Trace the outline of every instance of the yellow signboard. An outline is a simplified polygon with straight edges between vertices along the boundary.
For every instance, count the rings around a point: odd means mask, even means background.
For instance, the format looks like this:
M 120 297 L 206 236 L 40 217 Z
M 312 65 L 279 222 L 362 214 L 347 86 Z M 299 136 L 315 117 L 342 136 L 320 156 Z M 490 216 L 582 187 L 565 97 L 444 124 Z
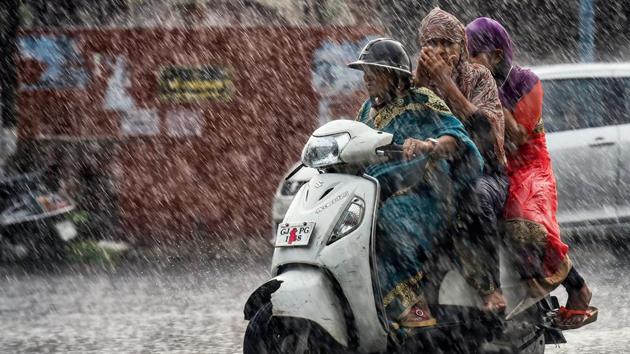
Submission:
M 159 86 L 161 100 L 179 102 L 188 102 L 212 100 L 227 100 L 232 96 L 233 90 L 233 85 L 231 71 L 226 68 L 209 65 L 204 66 L 192 67 L 178 67 L 172 66 L 163 68 L 160 73 Z

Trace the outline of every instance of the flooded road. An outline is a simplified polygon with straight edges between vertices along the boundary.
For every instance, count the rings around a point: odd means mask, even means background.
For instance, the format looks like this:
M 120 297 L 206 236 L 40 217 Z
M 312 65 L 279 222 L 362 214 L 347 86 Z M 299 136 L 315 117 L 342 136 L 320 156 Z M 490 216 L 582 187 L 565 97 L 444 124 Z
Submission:
M 254 263 L 244 264 L 237 262 L 219 266 L 205 262 L 176 263 L 160 267 L 129 265 L 121 265 L 114 269 L 102 268 L 98 266 L 63 266 L 57 269 L 28 269 L 13 266 L 0 268 L 0 353 L 234 353 L 240 353 L 243 333 L 246 325 L 242 313 L 243 304 L 251 291 L 268 276 L 267 266 Z M 630 303 L 630 261 L 611 255 L 606 249 L 592 252 L 574 252 L 575 262 L 593 289 L 593 304 L 600 307 L 599 320 L 594 324 L 582 329 L 565 333 L 569 343 L 558 347 L 547 346 L 548 353 L 623 353 L 630 349 L 630 323 L 628 307 Z M 562 291 L 556 291 L 563 303 L 565 298 Z
M 38 270 L 26 273 L 15 269 L 3 269 L 0 280 L 0 353 L 235 353 L 240 351 L 245 324 L 242 313 L 242 306 L 250 289 L 266 277 L 266 269 L 226 267 L 231 269 L 221 270 L 203 263 L 197 263 L 157 269 L 74 269 L 64 268 L 58 271 Z
M 576 267 L 589 285 L 593 293 L 591 304 L 599 308 L 598 321 L 579 329 L 564 332 L 568 343 L 555 348 L 547 345 L 547 352 L 552 353 L 595 353 L 599 354 L 612 353 L 630 353 L 630 254 L 613 255 L 608 247 L 597 249 L 592 245 L 582 247 L 570 251 Z M 566 301 L 566 294 L 562 287 L 554 292 L 563 305 Z

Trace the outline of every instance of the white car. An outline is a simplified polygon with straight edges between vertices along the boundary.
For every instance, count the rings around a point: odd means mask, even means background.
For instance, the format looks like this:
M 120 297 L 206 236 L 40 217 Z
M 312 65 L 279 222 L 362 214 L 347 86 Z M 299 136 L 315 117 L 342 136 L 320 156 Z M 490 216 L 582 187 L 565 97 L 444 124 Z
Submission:
M 276 191 L 273 202 L 272 213 L 272 235 L 274 242 L 277 228 L 277 225 L 281 223 L 295 195 L 303 185 L 309 181 L 314 176 L 318 174 L 318 170 L 307 167 L 303 167 L 286 181 L 286 177 L 300 165 L 299 162 L 291 167 L 287 173 L 282 179 Z
M 581 233 L 622 230 L 630 223 L 630 63 L 593 63 L 544 66 L 531 68 L 542 80 L 544 92 L 543 117 L 547 134 L 547 142 L 558 187 L 558 220 L 564 232 Z

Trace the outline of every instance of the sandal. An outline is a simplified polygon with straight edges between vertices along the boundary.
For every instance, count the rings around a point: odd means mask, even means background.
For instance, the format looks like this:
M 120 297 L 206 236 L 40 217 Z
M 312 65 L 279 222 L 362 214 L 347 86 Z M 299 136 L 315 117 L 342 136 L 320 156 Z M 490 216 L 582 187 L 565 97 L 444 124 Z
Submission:
M 555 320 L 555 326 L 561 330 L 565 330 L 576 329 L 593 322 L 597 320 L 598 311 L 597 307 L 589 306 L 587 310 L 583 310 L 569 309 L 561 306 L 557 313 L 557 316 Z M 576 316 L 584 316 L 583 320 L 579 322 L 575 323 L 569 323 L 568 320 L 572 319 Z
M 417 328 L 422 327 L 433 326 L 437 323 L 436 319 L 432 316 L 430 311 L 427 305 L 421 306 L 417 305 L 413 305 L 409 311 L 398 323 L 400 327 L 411 328 Z

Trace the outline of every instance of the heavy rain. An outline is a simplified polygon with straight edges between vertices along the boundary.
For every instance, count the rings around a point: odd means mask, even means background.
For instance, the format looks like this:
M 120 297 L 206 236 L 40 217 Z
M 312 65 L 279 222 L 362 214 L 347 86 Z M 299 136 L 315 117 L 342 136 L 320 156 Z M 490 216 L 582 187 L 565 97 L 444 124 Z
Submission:
M 580 0 L 344 0 L 2 0 L 0 8 L 0 353 L 622 353 L 630 351 L 630 256 L 630 6 L 626 1 Z

